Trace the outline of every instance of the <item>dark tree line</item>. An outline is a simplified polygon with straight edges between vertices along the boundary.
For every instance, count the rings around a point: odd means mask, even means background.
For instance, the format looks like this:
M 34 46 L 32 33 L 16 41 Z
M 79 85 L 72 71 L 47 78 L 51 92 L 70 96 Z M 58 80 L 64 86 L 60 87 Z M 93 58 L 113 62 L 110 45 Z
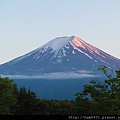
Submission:
M 21 87 L 18 89 L 17 85 L 11 80 L 8 78 L 0 78 L 0 115 L 119 115 L 120 113 L 120 70 L 116 70 L 116 75 L 113 79 L 110 75 L 107 75 L 106 66 L 105 66 L 101 68 L 99 66 L 99 70 L 102 70 L 105 75 L 109 78 L 102 83 L 92 80 L 90 84 L 88 84 L 84 85 L 84 90 L 75 94 L 76 98 L 75 100 L 70 100 L 72 101 L 66 100 L 54 100 L 38 99 L 35 92 L 31 91 L 30 88 L 26 89 L 25 87 Z

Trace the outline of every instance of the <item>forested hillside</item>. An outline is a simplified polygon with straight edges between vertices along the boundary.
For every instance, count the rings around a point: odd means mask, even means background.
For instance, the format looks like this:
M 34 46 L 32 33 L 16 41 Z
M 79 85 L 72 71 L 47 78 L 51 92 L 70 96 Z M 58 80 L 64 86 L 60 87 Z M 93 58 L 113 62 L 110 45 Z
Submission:
M 38 99 L 35 92 L 25 88 L 26 87 L 21 87 L 18 89 L 17 85 L 11 80 L 8 78 L 0 78 L 0 115 L 119 115 L 120 113 L 120 70 L 116 70 L 116 76 L 112 78 L 111 75 L 108 75 L 106 69 L 108 68 L 105 66 L 98 69 L 102 70 L 105 75 L 106 75 L 108 79 L 103 82 L 104 83 L 93 80 L 91 80 L 90 84 L 88 84 L 84 85 L 84 90 L 75 94 L 76 98 L 73 100 L 54 100 Z

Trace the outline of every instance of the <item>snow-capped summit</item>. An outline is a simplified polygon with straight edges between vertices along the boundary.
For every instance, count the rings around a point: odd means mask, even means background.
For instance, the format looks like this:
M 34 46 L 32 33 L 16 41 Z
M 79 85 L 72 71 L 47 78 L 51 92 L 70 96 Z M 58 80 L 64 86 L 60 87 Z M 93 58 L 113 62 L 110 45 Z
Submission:
M 80 38 L 73 36 L 69 37 L 65 36 L 66 37 L 59 37 L 54 39 L 42 46 L 24 55 L 10 61 L 4 64 L 0 65 L 0 70 L 1 74 L 5 74 L 24 75 L 39 75 L 47 73 L 54 73 L 63 72 L 65 73 L 70 72 L 87 71 L 96 72 L 98 66 L 103 65 L 105 65 L 112 69 L 116 69 L 116 66 L 120 66 L 120 59 L 116 58 L 91 45 Z

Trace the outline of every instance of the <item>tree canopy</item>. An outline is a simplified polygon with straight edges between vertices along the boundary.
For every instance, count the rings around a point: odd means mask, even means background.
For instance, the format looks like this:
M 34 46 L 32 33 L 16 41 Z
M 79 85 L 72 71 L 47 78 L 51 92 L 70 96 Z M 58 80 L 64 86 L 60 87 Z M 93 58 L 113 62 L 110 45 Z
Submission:
M 17 99 L 14 93 L 15 91 L 14 92 L 15 84 L 14 86 L 13 81 L 7 78 L 0 78 L 0 115 L 9 114 L 7 115 L 12 114 L 13 110 L 12 112 L 11 108 L 16 105 L 17 101 Z
M 76 100 L 79 104 L 79 102 L 83 102 L 83 100 L 85 104 L 87 104 L 91 105 L 91 111 L 93 114 L 96 110 L 97 112 L 96 114 L 106 115 L 113 114 L 119 115 L 120 113 L 120 70 L 116 70 L 115 73 L 116 71 L 116 76 L 112 78 L 110 74 L 109 76 L 107 73 L 107 69 L 106 71 L 107 67 L 105 66 L 102 67 L 98 67 L 98 70 L 102 70 L 105 75 L 106 75 L 108 79 L 103 81 L 103 83 L 93 80 L 89 83 L 92 83 L 88 85 L 89 84 L 84 85 L 84 90 L 81 92 L 79 92 L 75 94 L 76 98 Z M 93 113 L 92 111 L 93 109 Z

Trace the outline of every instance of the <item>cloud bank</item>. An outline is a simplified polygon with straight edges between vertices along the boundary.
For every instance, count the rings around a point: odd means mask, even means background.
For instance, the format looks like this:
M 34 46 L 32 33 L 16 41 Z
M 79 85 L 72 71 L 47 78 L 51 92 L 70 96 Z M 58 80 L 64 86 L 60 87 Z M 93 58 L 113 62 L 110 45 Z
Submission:
M 96 77 L 100 77 L 100 75 L 93 74 L 92 71 L 79 71 L 75 72 L 66 72 L 68 73 L 62 72 L 52 73 L 48 73 L 40 75 L 34 75 L 30 76 L 24 75 L 1 75 L 1 77 L 9 77 L 11 79 L 63 79 L 78 78 L 87 78 Z

